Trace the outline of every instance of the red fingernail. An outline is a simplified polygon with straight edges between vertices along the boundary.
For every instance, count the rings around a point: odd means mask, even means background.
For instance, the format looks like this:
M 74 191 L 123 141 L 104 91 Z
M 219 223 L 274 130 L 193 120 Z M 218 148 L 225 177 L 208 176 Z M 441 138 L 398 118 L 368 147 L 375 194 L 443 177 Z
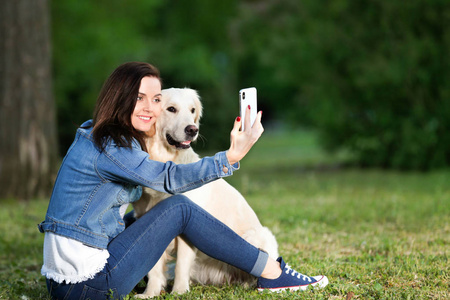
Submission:
M 248 105 L 248 109 L 251 109 L 250 105 Z
M 236 120 L 238 122 L 240 122 L 241 118 L 239 117 L 237 117 Z

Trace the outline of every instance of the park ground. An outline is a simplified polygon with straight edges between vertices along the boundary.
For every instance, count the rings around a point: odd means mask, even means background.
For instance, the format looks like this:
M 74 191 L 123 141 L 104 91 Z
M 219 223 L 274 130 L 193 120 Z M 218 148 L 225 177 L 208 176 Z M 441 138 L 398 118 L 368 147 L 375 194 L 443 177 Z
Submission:
M 295 269 L 309 275 L 324 274 L 328 276 L 330 283 L 325 289 L 299 293 L 259 294 L 255 290 L 237 286 L 191 286 L 191 292 L 181 296 L 165 294 L 160 299 L 410 299 L 450 299 L 450 265 L 448 256 L 450 247 L 450 170 L 439 170 L 428 172 L 410 172 L 376 169 L 362 169 L 353 167 L 345 153 L 328 154 L 319 149 L 315 132 L 300 130 L 287 132 L 266 132 L 258 143 L 241 163 L 241 169 L 227 180 L 241 192 L 256 212 L 263 224 L 271 229 L 277 238 L 280 252 L 288 263 Z M 0 205 L 0 299 L 47 299 L 45 281 L 41 275 L 43 235 L 39 233 L 36 225 L 44 219 L 48 198 L 25 202 L 2 199 Z M 142 290 L 143 281 L 128 298 L 133 300 L 133 294 Z

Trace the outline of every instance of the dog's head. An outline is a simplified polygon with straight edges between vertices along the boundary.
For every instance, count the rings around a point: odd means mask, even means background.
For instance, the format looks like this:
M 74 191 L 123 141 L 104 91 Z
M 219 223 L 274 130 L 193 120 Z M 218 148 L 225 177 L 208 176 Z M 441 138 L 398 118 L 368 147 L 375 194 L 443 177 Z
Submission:
M 199 134 L 199 123 L 202 113 L 202 107 L 198 93 L 195 90 L 186 88 L 171 88 L 162 90 L 162 111 L 156 123 L 156 134 L 158 134 L 160 139 L 168 148 L 183 149 L 187 149 L 191 147 L 191 143 L 197 139 Z

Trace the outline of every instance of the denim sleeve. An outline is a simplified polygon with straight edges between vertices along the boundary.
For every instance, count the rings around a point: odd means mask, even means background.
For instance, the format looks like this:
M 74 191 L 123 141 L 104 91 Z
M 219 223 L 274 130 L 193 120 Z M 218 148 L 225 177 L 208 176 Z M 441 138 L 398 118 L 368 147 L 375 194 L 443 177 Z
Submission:
M 220 152 L 211 157 L 206 157 L 197 162 L 188 164 L 176 164 L 170 161 L 165 163 L 151 160 L 147 152 L 133 148 L 111 147 L 104 150 L 98 158 L 96 167 L 99 174 L 102 178 L 112 181 L 121 181 L 137 185 L 142 185 L 158 191 L 174 194 L 181 193 L 197 188 L 216 179 L 232 175 L 235 170 L 239 169 L 239 163 L 232 165 L 227 161 L 226 152 Z

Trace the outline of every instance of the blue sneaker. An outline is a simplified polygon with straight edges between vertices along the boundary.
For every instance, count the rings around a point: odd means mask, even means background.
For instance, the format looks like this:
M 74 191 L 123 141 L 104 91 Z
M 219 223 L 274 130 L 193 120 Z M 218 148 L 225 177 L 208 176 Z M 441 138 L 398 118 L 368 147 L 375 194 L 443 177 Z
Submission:
M 257 289 L 261 292 L 265 290 L 276 292 L 280 292 L 284 290 L 288 290 L 292 291 L 303 290 L 301 291 L 307 290 L 309 286 L 316 288 L 324 288 L 328 283 L 328 278 L 322 275 L 318 276 L 314 276 L 310 277 L 302 274 L 294 270 L 287 264 L 283 260 L 281 256 L 277 260 L 280 264 L 282 271 L 282 273 L 279 278 L 275 279 L 267 279 L 260 277 L 257 282 Z

